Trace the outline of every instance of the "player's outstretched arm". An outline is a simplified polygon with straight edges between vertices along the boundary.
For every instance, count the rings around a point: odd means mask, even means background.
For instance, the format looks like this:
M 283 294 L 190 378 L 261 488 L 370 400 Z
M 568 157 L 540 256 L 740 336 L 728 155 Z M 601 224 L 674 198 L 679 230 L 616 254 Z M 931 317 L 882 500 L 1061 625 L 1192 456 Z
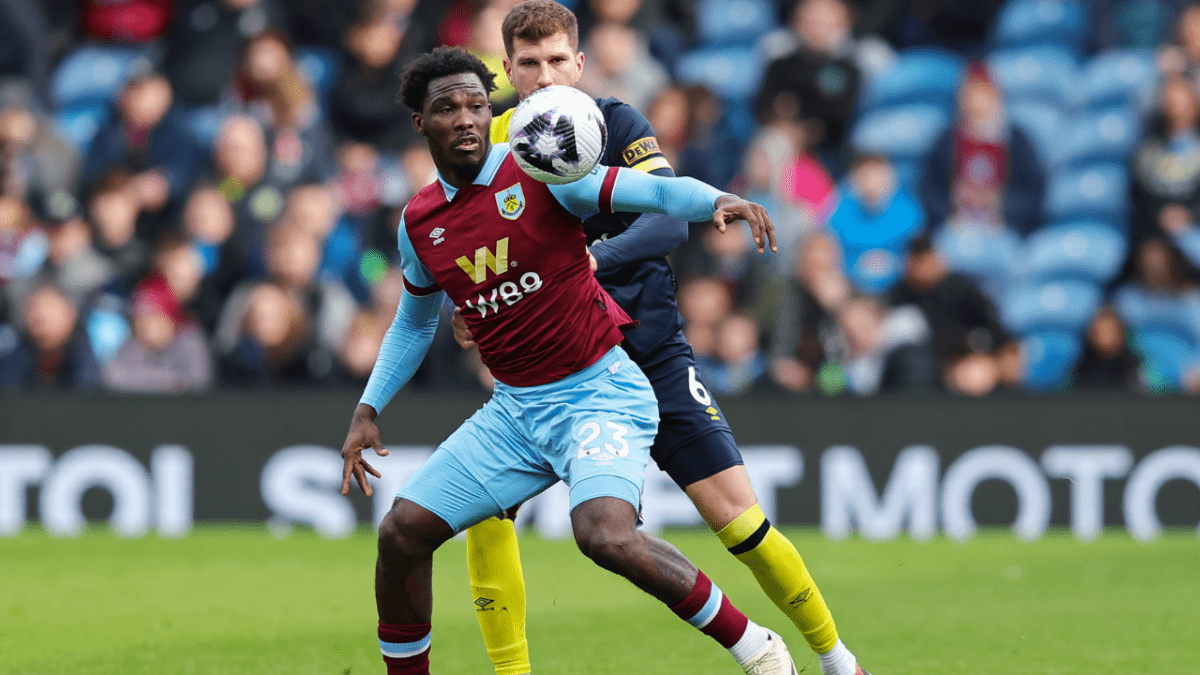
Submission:
M 401 298 L 394 321 L 384 337 L 377 360 L 360 401 L 355 410 L 342 452 L 344 463 L 342 494 L 348 494 L 350 477 L 354 477 L 365 494 L 371 497 L 372 491 L 366 479 L 366 473 L 379 477 L 379 473 L 362 458 L 362 450 L 369 447 L 382 456 L 387 454 L 374 421 L 377 415 L 416 371 L 431 346 L 438 323 L 442 295 L 441 291 L 425 296 L 415 296 L 407 292 Z
M 549 186 L 552 192 L 561 204 L 581 218 L 586 218 L 598 212 L 639 212 L 664 213 L 689 222 L 711 220 L 724 233 L 727 223 L 744 218 L 750 226 L 760 253 L 768 242 L 776 250 L 773 226 L 763 207 L 728 194 L 693 178 L 656 176 L 632 169 L 598 166 L 588 176 L 572 183 Z M 722 207 L 717 207 L 719 197 L 729 197 Z

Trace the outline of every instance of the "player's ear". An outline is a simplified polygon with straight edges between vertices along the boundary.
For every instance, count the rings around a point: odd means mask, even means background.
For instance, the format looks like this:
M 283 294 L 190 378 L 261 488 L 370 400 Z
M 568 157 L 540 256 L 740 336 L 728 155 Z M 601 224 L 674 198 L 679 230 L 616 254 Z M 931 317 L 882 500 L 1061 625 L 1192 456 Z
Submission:
M 412 115 L 412 121 L 413 125 L 416 130 L 420 135 L 424 136 L 425 134 L 423 126 L 423 118 L 421 114 L 414 112 Z
M 503 67 L 509 83 L 515 87 L 515 82 L 513 78 L 512 71 L 512 63 L 509 57 L 506 56 L 503 60 Z
M 576 63 L 578 71 L 582 73 L 585 63 L 586 56 L 582 51 L 578 51 L 576 55 Z

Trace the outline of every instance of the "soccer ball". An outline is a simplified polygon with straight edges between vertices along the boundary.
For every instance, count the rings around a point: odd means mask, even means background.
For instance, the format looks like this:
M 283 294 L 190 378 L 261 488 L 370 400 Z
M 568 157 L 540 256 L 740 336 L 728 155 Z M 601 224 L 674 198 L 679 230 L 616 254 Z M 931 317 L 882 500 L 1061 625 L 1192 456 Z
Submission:
M 607 129 L 602 113 L 593 99 L 583 92 L 572 87 L 556 85 L 536 90 L 519 103 L 510 119 L 508 133 L 511 153 L 519 166 L 530 176 L 542 182 L 552 184 L 565 184 L 581 179 L 591 171 L 604 153 L 607 137 Z

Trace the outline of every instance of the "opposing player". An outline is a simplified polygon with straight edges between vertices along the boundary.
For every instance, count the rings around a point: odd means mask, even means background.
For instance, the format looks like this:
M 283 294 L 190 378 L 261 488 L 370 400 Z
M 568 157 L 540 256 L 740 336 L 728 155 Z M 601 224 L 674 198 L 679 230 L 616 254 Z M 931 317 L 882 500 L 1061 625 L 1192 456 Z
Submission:
M 687 494 L 726 548 L 752 570 L 764 591 L 798 628 L 819 657 L 825 675 L 864 675 L 853 654 L 841 643 L 831 613 L 794 546 L 770 524 L 758 504 L 731 431 L 697 371 L 691 348 L 684 338 L 671 271 L 664 257 L 687 238 L 687 223 L 664 215 L 606 212 L 587 219 L 584 225 L 598 279 L 608 293 L 641 324 L 627 332 L 622 345 L 655 387 L 661 419 L 651 456 Z M 467 530 L 469 571 L 479 620 L 497 675 L 524 675 L 532 671 L 525 633 L 525 595 L 516 534 L 510 519 L 491 518 Z M 552 0 L 529 0 L 513 8 L 502 23 L 507 75 L 522 99 L 538 89 L 552 85 L 575 86 L 583 73 L 584 56 L 578 49 L 578 29 L 574 13 Z M 603 164 L 628 167 L 662 176 L 674 176 L 645 118 L 633 108 L 612 98 L 598 100 L 610 132 Z M 492 121 L 492 142 L 506 142 L 509 112 Z M 472 336 L 460 318 L 456 318 L 456 336 L 467 347 Z M 774 233 L 754 233 L 760 254 L 764 246 Z
M 635 529 L 643 475 L 659 418 L 650 382 L 617 345 L 631 319 L 601 288 L 590 268 L 581 218 L 596 212 L 635 209 L 666 211 L 691 220 L 710 218 L 717 224 L 743 218 L 754 227 L 770 226 L 765 209 L 691 179 L 655 177 L 627 169 L 599 167 L 577 183 L 552 188 L 522 173 L 503 144 L 493 146 L 487 134 L 492 115 L 488 99 L 495 80 L 481 61 L 461 49 L 440 48 L 415 60 L 404 72 L 401 94 L 434 159 L 439 179 L 412 198 L 399 224 L 398 239 L 406 289 L 345 440 L 343 493 L 348 492 L 352 475 L 366 494 L 372 493 L 365 474 L 380 475 L 361 457 L 364 447 L 386 455 L 373 419 L 418 367 L 431 343 L 444 293 L 461 309 L 497 382 L 493 397 L 445 441 L 404 486 L 379 528 L 376 588 L 380 644 L 389 675 L 421 675 L 429 673 L 432 556 L 435 549 L 460 530 L 522 502 L 562 479 L 570 488 L 571 519 L 578 547 L 597 564 L 624 576 L 725 647 L 748 674 L 796 675 L 795 666 L 779 636 L 750 621 L 672 545 Z

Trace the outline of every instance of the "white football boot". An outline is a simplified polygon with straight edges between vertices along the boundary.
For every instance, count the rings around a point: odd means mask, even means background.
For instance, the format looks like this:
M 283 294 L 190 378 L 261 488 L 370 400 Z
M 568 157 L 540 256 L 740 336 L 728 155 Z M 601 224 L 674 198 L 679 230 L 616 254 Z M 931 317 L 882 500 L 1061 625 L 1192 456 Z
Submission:
M 798 671 L 783 639 L 775 632 L 768 630 L 768 644 L 762 653 L 754 660 L 743 668 L 746 675 L 798 675 Z

